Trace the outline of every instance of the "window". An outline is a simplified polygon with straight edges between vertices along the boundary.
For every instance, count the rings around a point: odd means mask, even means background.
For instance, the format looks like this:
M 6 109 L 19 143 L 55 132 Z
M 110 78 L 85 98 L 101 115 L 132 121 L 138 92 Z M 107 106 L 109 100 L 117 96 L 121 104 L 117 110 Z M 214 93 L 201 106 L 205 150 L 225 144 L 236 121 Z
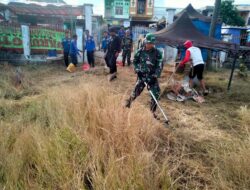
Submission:
M 138 3 L 137 14 L 145 14 L 145 8 L 146 4 L 145 0 L 138 0 Z
M 123 15 L 123 7 L 119 6 L 118 6 L 116 7 L 115 8 L 115 14 L 118 15 Z

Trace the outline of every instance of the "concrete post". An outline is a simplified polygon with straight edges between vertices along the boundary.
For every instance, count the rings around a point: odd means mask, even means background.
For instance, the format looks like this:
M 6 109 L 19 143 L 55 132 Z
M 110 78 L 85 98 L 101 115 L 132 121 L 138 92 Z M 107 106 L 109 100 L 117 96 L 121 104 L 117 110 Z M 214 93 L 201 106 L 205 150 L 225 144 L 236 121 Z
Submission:
M 30 51 L 31 53 L 30 46 L 30 35 L 29 26 L 25 25 L 21 25 L 22 39 L 23 45 L 24 55 L 26 59 L 29 59 L 30 57 Z
M 176 9 L 171 8 L 167 8 L 169 9 L 166 9 L 167 13 L 167 18 L 166 16 L 167 20 L 166 18 L 168 24 L 166 24 L 166 27 L 171 24 L 173 23 L 175 12 Z
M 83 34 L 84 36 L 83 32 L 83 28 L 79 27 L 76 27 L 77 42 L 77 47 L 79 50 L 83 50 Z M 80 58 L 78 55 L 78 62 L 81 63 L 83 62 L 83 57 Z M 83 55 L 84 57 L 84 54 Z
M 167 63 L 174 63 L 177 55 L 177 49 L 169 46 L 168 47 L 166 43 L 165 52 L 165 59 Z M 174 16 L 175 12 L 176 9 L 170 8 L 165 10 L 167 11 L 166 21 L 166 27 L 167 27 L 172 24 L 174 20 Z
M 92 36 L 92 22 L 93 8 L 93 4 L 84 4 L 84 8 L 85 22 L 85 30 L 89 30 L 89 32 Z

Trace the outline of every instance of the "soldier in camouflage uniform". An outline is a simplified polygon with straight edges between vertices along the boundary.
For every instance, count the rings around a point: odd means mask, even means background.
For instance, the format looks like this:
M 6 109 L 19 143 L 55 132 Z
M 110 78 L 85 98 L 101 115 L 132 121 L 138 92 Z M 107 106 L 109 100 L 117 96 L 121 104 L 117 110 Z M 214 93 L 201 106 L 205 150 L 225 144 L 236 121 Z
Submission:
M 150 33 L 146 35 L 145 47 L 142 48 L 138 50 L 134 57 L 134 63 L 133 61 L 135 72 L 136 72 L 138 77 L 137 80 L 135 88 L 130 96 L 126 101 L 126 102 L 125 106 L 129 108 L 131 105 L 132 101 L 136 99 L 141 93 L 145 87 L 145 83 L 147 83 L 147 88 L 152 91 L 156 99 L 158 100 L 160 95 L 160 89 L 158 81 L 159 76 L 160 77 L 162 69 L 162 53 L 154 47 L 155 37 L 154 35 Z M 153 113 L 156 118 L 155 112 L 157 106 L 153 98 L 151 96 L 151 104 L 150 109 Z
M 133 42 L 131 38 L 130 31 L 128 30 L 126 31 L 126 35 L 122 40 L 122 49 L 123 51 L 122 55 L 123 59 L 122 58 L 123 66 L 125 66 L 126 59 L 127 57 L 127 63 L 129 67 L 131 63 L 131 53 L 133 50 Z

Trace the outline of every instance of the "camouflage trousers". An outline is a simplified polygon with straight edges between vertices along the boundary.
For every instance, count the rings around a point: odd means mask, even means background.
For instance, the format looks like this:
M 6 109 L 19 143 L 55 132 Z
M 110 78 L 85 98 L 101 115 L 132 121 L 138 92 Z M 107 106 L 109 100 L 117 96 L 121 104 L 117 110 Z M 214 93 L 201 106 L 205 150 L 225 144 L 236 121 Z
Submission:
M 138 78 L 134 89 L 130 97 L 132 102 L 134 100 L 135 100 L 141 93 L 145 87 L 145 85 L 144 80 L 139 79 Z M 157 78 L 154 82 L 149 84 L 148 89 L 151 90 L 156 99 L 159 100 L 160 93 L 160 89 L 159 84 Z M 150 109 L 153 113 L 154 112 L 156 111 L 157 105 L 154 100 L 152 96 L 151 99 Z
M 122 62 L 124 67 L 125 65 L 126 59 L 127 57 L 127 63 L 129 67 L 131 63 L 131 62 L 130 58 L 131 60 L 131 50 L 123 50 L 122 57 Z

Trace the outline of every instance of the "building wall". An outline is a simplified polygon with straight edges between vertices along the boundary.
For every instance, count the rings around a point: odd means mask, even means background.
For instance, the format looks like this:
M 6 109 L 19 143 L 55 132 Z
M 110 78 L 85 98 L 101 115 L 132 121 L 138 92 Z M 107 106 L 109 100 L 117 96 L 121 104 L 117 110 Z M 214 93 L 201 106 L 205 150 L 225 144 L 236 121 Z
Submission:
M 130 16 L 134 18 L 152 18 L 154 13 L 154 0 L 130 0 Z M 145 4 L 145 11 L 142 11 L 141 6 L 143 4 Z
M 209 34 L 210 24 L 209 22 L 205 22 L 198 20 L 192 20 L 192 22 L 197 29 L 205 35 L 208 36 Z M 214 38 L 219 39 L 220 41 L 221 37 L 221 30 L 222 24 L 216 24 L 216 26 Z
M 166 8 L 167 9 L 166 7 L 154 7 L 153 21 L 154 20 L 156 20 L 157 21 L 163 18 L 165 18 L 166 20 L 167 14 Z
M 241 16 L 245 20 L 245 24 L 246 26 L 250 26 L 250 4 L 246 4 L 248 5 L 236 5 L 237 9 L 239 12 Z
M 105 0 L 105 18 L 110 18 L 125 19 L 129 19 L 129 13 L 130 1 L 128 0 Z
M 230 42 L 235 43 L 239 45 L 243 45 L 245 44 L 241 44 L 241 41 L 247 38 L 246 30 L 248 29 L 245 28 L 222 28 L 222 35 L 225 35 L 229 37 Z

